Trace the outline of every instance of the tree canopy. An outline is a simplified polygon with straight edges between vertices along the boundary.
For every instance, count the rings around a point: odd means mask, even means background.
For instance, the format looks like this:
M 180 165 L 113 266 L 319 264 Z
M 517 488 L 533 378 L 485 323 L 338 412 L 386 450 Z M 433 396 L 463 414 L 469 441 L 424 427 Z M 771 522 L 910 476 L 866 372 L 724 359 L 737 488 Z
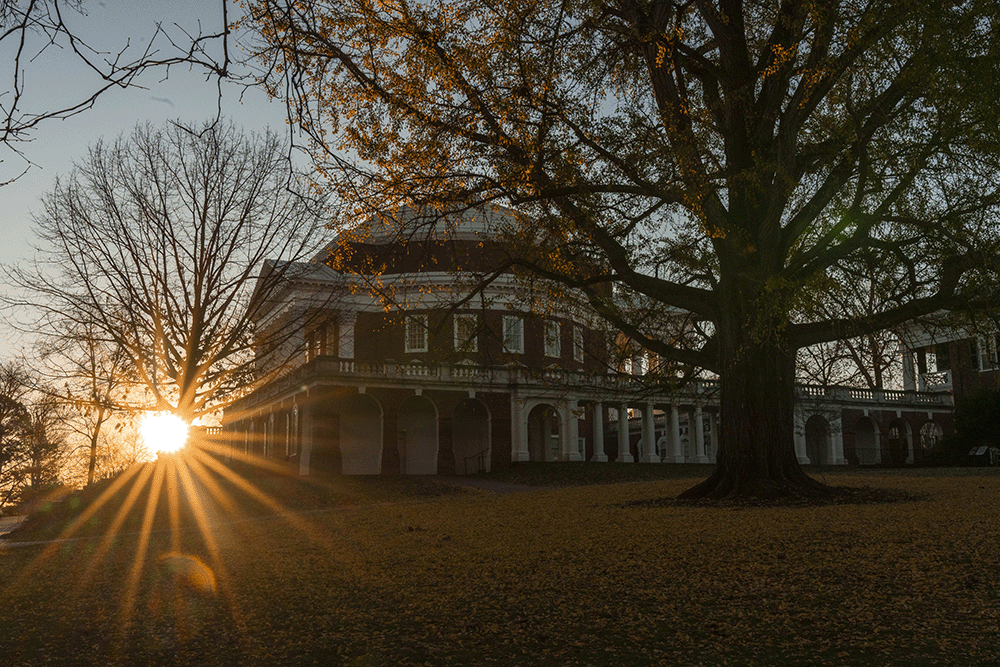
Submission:
M 997 279 L 997 198 L 1000 137 L 996 99 L 1000 8 L 993 2 L 929 3 L 912 0 L 779 1 L 505 0 L 300 2 L 259 0 L 250 3 L 248 22 L 258 33 L 253 45 L 265 86 L 286 100 L 293 120 L 305 133 L 321 176 L 360 213 L 406 204 L 450 210 L 484 202 L 512 206 L 524 223 L 509 231 L 516 266 L 582 291 L 594 312 L 654 353 L 720 374 L 721 443 L 716 473 L 688 495 L 766 495 L 823 492 L 799 467 L 794 454 L 792 423 L 795 354 L 799 348 L 881 330 L 941 308 L 966 309 L 988 302 Z M 669 332 L 670 314 L 685 313 L 703 324 L 696 342 Z M 842 306 L 847 288 L 878 296 L 862 313 Z

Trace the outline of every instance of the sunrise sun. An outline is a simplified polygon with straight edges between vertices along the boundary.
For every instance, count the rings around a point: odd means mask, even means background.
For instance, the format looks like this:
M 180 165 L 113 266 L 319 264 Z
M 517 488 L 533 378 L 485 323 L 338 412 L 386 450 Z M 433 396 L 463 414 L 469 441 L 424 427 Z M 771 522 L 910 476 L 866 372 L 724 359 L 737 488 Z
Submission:
M 188 424 L 178 416 L 168 413 L 149 413 L 142 418 L 140 425 L 140 434 L 151 452 L 174 453 L 181 449 L 186 442 L 188 433 Z

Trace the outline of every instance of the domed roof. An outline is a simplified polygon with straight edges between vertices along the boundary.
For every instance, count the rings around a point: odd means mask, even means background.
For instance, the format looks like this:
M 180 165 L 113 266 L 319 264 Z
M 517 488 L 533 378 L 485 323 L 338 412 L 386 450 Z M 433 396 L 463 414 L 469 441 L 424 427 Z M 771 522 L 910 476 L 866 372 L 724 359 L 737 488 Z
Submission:
M 372 216 L 353 229 L 345 232 L 348 241 L 379 244 L 401 240 L 411 241 L 430 240 L 466 240 L 481 241 L 485 237 L 496 237 L 505 228 L 515 224 L 514 210 L 503 207 L 479 205 L 461 211 L 444 213 L 428 209 L 421 210 L 408 206 L 402 207 L 394 212 L 384 212 Z

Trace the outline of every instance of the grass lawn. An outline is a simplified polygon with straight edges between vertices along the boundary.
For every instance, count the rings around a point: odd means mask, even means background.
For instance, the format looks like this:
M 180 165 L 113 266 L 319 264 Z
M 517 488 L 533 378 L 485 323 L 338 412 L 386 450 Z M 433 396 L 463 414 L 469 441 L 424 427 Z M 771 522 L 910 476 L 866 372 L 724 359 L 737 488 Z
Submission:
M 123 482 L 108 484 L 51 509 L 10 537 L 13 541 L 66 540 L 0 549 L 0 665 L 24 664 L 625 665 L 994 665 L 1000 663 L 1000 513 L 1000 477 L 993 470 L 929 471 L 822 471 L 831 485 L 893 489 L 896 502 L 763 506 L 690 504 L 670 500 L 707 472 L 703 467 L 580 465 L 527 466 L 488 477 L 520 484 L 560 480 L 534 491 L 501 495 L 412 478 L 298 478 L 201 457 L 191 463 L 148 465 Z

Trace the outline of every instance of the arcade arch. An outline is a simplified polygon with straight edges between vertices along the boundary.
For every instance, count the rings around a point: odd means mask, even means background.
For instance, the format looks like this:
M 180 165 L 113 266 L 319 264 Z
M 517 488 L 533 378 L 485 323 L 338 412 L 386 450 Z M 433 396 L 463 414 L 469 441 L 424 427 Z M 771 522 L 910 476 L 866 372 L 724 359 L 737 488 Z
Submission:
M 826 465 L 831 463 L 830 428 L 828 420 L 820 415 L 813 415 L 806 421 L 805 429 L 806 455 L 812 465 Z
M 887 442 L 886 453 L 888 461 L 887 462 L 893 465 L 901 465 L 913 461 L 911 429 L 908 423 L 903 418 L 896 418 L 889 423 L 887 435 Z
M 881 453 L 879 433 L 878 427 L 872 418 L 862 415 L 855 424 L 855 455 L 860 465 L 868 465 L 881 463 Z
M 487 473 L 490 469 L 491 451 L 491 417 L 487 405 L 478 399 L 468 398 L 459 402 L 454 409 L 452 419 L 452 446 L 455 462 L 455 470 L 458 475 L 470 474 L 482 471 Z
M 397 412 L 397 446 L 399 450 L 400 470 L 403 474 L 437 474 L 438 439 L 438 418 L 436 406 L 431 400 L 423 396 L 411 396 L 402 402 Z
M 544 403 L 536 405 L 529 413 L 527 420 L 529 461 L 555 461 L 559 459 L 561 436 L 561 425 L 558 411 L 550 404 Z
M 342 461 L 342 474 L 380 474 L 383 435 L 383 413 L 381 407 L 375 399 L 366 394 L 352 394 L 341 403 L 339 439 Z

